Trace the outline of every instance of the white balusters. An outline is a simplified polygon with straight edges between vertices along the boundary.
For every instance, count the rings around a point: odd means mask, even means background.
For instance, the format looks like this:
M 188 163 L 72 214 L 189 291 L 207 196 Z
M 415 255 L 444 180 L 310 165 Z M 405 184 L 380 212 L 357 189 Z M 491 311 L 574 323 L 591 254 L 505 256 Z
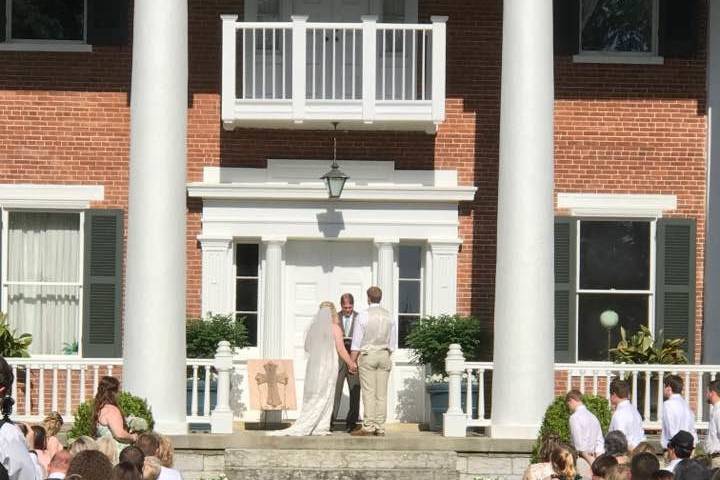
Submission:
M 65 397 L 65 417 L 69 418 L 72 414 L 72 373 L 73 371 L 71 365 L 66 365 L 65 372 L 66 370 Z
M 93 365 L 93 391 L 92 389 L 93 395 L 97 392 L 99 384 L 99 365 Z
M 703 385 L 703 379 L 704 373 L 699 371 L 696 373 L 697 389 L 695 414 L 696 416 L 696 422 L 700 422 L 702 420 L 703 408 L 703 400 L 705 393 Z M 690 401 L 690 397 L 689 395 L 685 397 Z M 688 380 L 690 375 L 688 371 Z M 687 383 L 689 384 L 689 379 Z
M 651 378 L 652 372 L 648 370 L 645 370 L 645 394 L 643 412 L 643 418 L 646 422 L 650 421 L 651 407 Z
M 473 418 L 472 411 L 472 401 L 473 397 L 472 386 L 472 374 L 473 370 L 469 368 L 466 372 L 466 395 L 465 412 L 470 420 Z
M 203 409 L 203 416 L 209 416 L 211 411 L 210 400 L 211 375 L 211 369 L 209 365 L 204 366 L 205 377 L 204 386 Z
M 192 365 L 192 380 L 191 403 L 191 416 L 197 416 L 198 412 L 198 365 Z
M 25 407 L 24 414 L 27 415 L 32 415 L 31 408 L 31 369 L 29 365 L 25 365 L 25 389 L 24 396 L 25 394 L 24 403 L 24 409 Z
M 638 401 L 637 397 L 638 393 L 638 372 L 633 370 L 632 375 L 631 385 L 632 389 L 632 402 L 635 407 L 638 408 Z
M 479 369 L 477 373 L 478 383 L 478 419 L 485 419 L 485 396 L 484 377 L 485 369 Z
M 86 390 L 85 386 L 86 382 L 86 366 L 82 364 L 80 371 L 80 388 L 79 399 L 80 403 L 84 402 L 86 397 Z
M 38 377 L 39 379 L 38 411 L 38 414 L 40 417 L 44 416 L 45 408 L 45 366 L 40 364 Z
M 592 387 L 593 395 L 597 396 L 598 394 L 598 371 L 593 369 L 592 372 Z
M 51 404 L 51 411 L 58 412 L 58 371 L 59 365 L 52 365 L 52 381 Z

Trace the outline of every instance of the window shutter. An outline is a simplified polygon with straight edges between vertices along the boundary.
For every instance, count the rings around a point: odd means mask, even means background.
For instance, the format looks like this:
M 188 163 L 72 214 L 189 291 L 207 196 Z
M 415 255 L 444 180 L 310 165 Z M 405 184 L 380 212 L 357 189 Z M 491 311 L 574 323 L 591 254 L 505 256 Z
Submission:
M 88 210 L 85 214 L 84 263 L 83 348 L 83 357 L 118 357 L 122 355 L 120 326 L 121 318 L 121 286 L 123 243 L 123 210 Z
M 554 231 L 554 265 L 555 287 L 554 309 L 555 313 L 555 362 L 569 362 L 574 361 L 575 353 L 575 279 L 576 249 L 576 220 L 569 217 L 556 217 Z
M 100 46 L 118 46 L 127 44 L 129 37 L 129 0 L 87 0 L 87 43 Z
M 662 334 L 662 338 L 683 338 L 687 339 L 686 348 L 690 362 L 693 362 L 695 322 L 695 241 L 695 222 L 691 219 L 662 219 L 658 221 L 657 234 L 656 324 L 656 337 Z
M 685 58 L 692 57 L 696 50 L 696 44 L 698 0 L 659 0 L 659 52 L 660 56 Z
M 579 0 L 553 0 L 554 41 L 554 53 L 557 55 L 571 55 L 579 53 L 579 41 L 580 34 L 579 30 L 580 6 Z
M 4 0 L 0 0 L 0 42 L 7 40 L 6 35 L 7 35 L 6 28 L 7 19 L 6 14 L 7 2 Z

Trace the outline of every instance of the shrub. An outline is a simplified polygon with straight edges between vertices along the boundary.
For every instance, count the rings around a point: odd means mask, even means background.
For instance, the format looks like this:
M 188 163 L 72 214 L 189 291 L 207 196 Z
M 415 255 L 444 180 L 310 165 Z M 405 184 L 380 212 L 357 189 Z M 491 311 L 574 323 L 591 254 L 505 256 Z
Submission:
M 433 374 L 445 373 L 445 360 L 450 344 L 459 343 L 467 361 L 478 360 L 484 342 L 487 336 L 479 321 L 476 317 L 455 315 L 444 315 L 435 317 L 426 317 L 417 322 L 412 328 L 406 339 L 407 346 L 413 350 L 413 361 L 421 365 L 430 364 Z
M 210 315 L 205 319 L 196 318 L 187 320 L 186 325 L 186 332 L 187 358 L 214 358 L 219 342 L 223 340 L 228 341 L 233 348 L 242 348 L 249 345 L 247 331 L 242 319 L 235 319 L 233 315 Z
M 14 357 L 30 357 L 28 349 L 32 341 L 32 335 L 27 333 L 17 335 L 16 331 L 11 329 L 7 320 L 7 315 L 0 312 L 0 356 L 9 358 Z
M 125 417 L 133 416 L 143 418 L 147 423 L 149 430 L 153 430 L 154 422 L 151 410 L 146 401 L 146 400 L 126 392 L 120 392 L 118 396 L 118 403 L 121 410 Z M 68 438 L 73 439 L 83 435 L 91 435 L 91 429 L 92 415 L 94 400 L 91 399 L 80 404 L 77 411 L 72 429 L 68 433 Z
M 533 447 L 532 456 L 532 462 L 535 463 L 539 462 L 538 452 L 541 445 L 541 440 L 546 434 L 551 433 L 557 434 L 564 443 L 571 444 L 571 439 L 569 425 L 570 412 L 564 397 L 557 397 L 547 408 L 543 419 L 538 437 Z M 589 395 L 583 395 L 582 399 L 587 409 L 597 417 L 600 423 L 603 434 L 607 433 L 612 414 L 609 403 L 604 397 Z
M 656 339 L 647 326 L 641 326 L 639 331 L 628 338 L 626 330 L 621 327 L 621 339 L 616 348 L 610 349 L 610 354 L 614 362 L 619 363 L 642 364 L 687 364 L 688 360 L 684 348 L 686 342 L 684 338 L 662 339 L 662 332 Z

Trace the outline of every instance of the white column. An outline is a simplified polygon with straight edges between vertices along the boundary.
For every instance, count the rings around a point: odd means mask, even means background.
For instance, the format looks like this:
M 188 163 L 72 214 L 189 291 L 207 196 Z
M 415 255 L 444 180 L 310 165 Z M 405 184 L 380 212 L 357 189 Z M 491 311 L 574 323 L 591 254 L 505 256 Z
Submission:
M 185 399 L 186 237 L 186 166 L 188 71 L 188 37 L 187 2 L 179 0 L 136 0 L 134 5 L 131 104 L 128 228 L 124 338 L 124 352 L 123 389 L 146 399 L 152 408 L 158 431 L 165 433 L 183 433 L 187 432 Z
M 430 303 L 428 311 L 431 315 L 441 315 L 445 314 L 452 315 L 456 313 L 457 295 L 457 263 L 458 249 L 460 244 L 460 240 L 429 240 L 431 255 L 431 284 Z
M 399 243 L 399 239 L 376 239 L 375 243 L 377 250 L 377 285 L 382 291 L 382 298 L 381 305 L 393 315 L 395 311 L 395 303 L 394 299 L 395 287 L 395 246 Z
M 501 99 L 499 182 L 498 200 L 493 389 L 491 435 L 496 438 L 535 438 L 545 409 L 552 400 L 554 385 L 553 366 L 554 354 L 553 199 L 553 2 L 549 0 L 504 0 Z M 518 388 L 532 396 L 532 402 Z
M 202 254 L 202 277 L 201 314 L 204 316 L 211 312 L 217 314 L 228 314 L 235 310 L 232 303 L 233 295 L 233 290 L 235 286 L 233 271 L 233 243 L 232 238 L 218 238 L 201 235 L 197 237 L 201 244 Z
M 259 340 L 262 358 L 283 358 L 284 352 L 283 346 L 285 339 L 283 329 L 282 306 L 283 297 L 282 292 L 283 279 L 282 274 L 283 251 L 286 240 L 284 237 L 264 237 L 262 240 L 265 246 L 264 292 L 263 319 L 259 331 Z

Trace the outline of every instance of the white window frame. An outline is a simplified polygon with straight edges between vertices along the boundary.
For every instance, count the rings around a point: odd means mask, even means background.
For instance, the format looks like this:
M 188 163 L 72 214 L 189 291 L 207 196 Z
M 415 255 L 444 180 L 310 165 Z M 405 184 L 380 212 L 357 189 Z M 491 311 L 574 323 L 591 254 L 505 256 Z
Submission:
M 2 291 L 0 297 L 0 309 L 3 313 L 7 313 L 9 300 L 8 286 L 15 285 L 60 286 L 78 286 L 79 315 L 78 324 L 78 351 L 73 354 L 31 354 L 32 358 L 45 359 L 55 359 L 82 358 L 84 306 L 84 280 L 85 224 L 85 210 L 63 209 L 17 208 L 2 208 L 0 210 L 2 217 L 2 241 L 0 255 L 1 262 L 0 269 L 2 281 Z M 79 282 L 17 282 L 8 280 L 9 236 L 9 217 L 12 212 L 66 213 L 79 214 L 79 249 L 78 276 Z
M 405 0 L 405 23 L 418 23 L 418 0 Z M 249 22 L 258 21 L 257 15 L 258 9 L 258 0 L 246 0 L 244 3 L 244 21 Z M 292 0 L 278 0 L 279 18 L 278 20 L 283 22 L 290 21 L 290 16 L 293 15 L 293 4 Z M 382 22 L 383 8 L 383 0 L 369 0 L 370 15 L 377 15 Z M 362 21 L 358 17 L 357 22 Z
M 583 50 L 582 37 L 583 33 L 582 16 L 582 0 L 578 0 L 580 5 L 578 23 L 578 36 L 579 53 L 573 56 L 574 63 L 609 63 L 638 64 L 664 64 L 664 59 L 659 54 L 659 0 L 653 0 L 652 9 L 652 19 L 651 48 L 649 52 L 626 52 Z
M 233 251 L 232 256 L 233 279 L 232 298 L 233 315 L 256 314 L 256 330 L 258 334 L 261 320 L 262 306 L 261 301 L 263 297 L 262 293 L 263 285 L 262 278 L 263 250 L 261 241 L 258 239 L 234 239 L 232 246 Z M 257 276 L 237 276 L 237 245 L 256 245 L 258 249 L 258 253 Z M 257 280 L 257 300 L 256 298 L 257 311 L 253 312 L 249 311 L 237 311 L 237 280 L 250 279 Z M 257 348 L 259 345 L 250 345 L 249 348 Z
M 576 232 L 575 273 L 575 319 L 575 362 L 585 364 L 606 364 L 606 360 L 602 361 L 580 360 L 579 347 L 580 328 L 579 321 L 579 298 L 581 294 L 605 294 L 620 295 L 639 294 L 648 295 L 648 320 L 647 325 L 651 332 L 655 332 L 656 284 L 657 233 L 657 217 L 574 217 Z M 598 221 L 641 222 L 650 224 L 649 235 L 650 256 L 649 261 L 649 289 L 645 290 L 585 289 L 580 289 L 581 239 L 581 225 L 582 221 L 589 222 Z
M 12 4 L 13 0 L 0 0 L 5 2 L 6 20 L 5 30 L 6 34 L 6 40 L 0 43 L 0 51 L 46 51 L 69 52 L 92 52 L 92 46 L 87 43 L 88 17 L 88 0 L 84 0 L 83 5 L 83 40 L 28 39 L 13 38 L 12 33 Z
M 426 280 L 425 276 L 426 272 L 426 260 L 428 248 L 426 242 L 416 241 L 401 241 L 397 247 L 397 267 L 396 276 L 397 280 L 396 287 L 396 302 L 398 325 L 398 331 L 400 324 L 401 317 L 419 316 L 420 319 L 425 316 L 426 297 L 425 292 Z M 399 312 L 400 293 L 400 285 L 401 281 L 414 281 L 418 282 L 420 286 L 419 291 L 419 312 L 416 314 L 403 314 Z M 419 256 L 420 264 L 419 278 L 406 278 L 400 277 L 400 249 L 403 247 L 418 247 L 420 250 Z M 399 349 L 408 350 L 406 347 L 399 346 Z

